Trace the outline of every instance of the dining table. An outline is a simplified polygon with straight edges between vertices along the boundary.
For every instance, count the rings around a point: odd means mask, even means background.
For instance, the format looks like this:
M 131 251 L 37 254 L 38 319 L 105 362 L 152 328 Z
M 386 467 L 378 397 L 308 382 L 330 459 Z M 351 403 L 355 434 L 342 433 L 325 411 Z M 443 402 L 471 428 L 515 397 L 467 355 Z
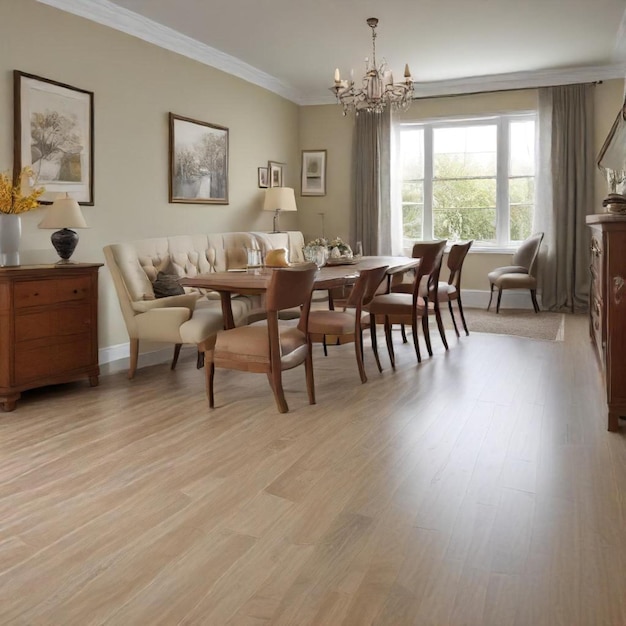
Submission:
M 235 327 L 231 304 L 232 294 L 249 295 L 262 295 L 266 292 L 274 268 L 263 267 L 251 269 L 243 268 L 233 269 L 223 272 L 211 272 L 181 279 L 180 284 L 185 287 L 217 292 L 220 296 L 225 330 Z M 328 290 L 353 284 L 359 276 L 360 270 L 388 265 L 387 276 L 389 282 L 394 275 L 402 274 L 419 266 L 420 259 L 403 256 L 364 256 L 344 261 L 331 262 L 318 269 L 314 282 L 314 290 Z

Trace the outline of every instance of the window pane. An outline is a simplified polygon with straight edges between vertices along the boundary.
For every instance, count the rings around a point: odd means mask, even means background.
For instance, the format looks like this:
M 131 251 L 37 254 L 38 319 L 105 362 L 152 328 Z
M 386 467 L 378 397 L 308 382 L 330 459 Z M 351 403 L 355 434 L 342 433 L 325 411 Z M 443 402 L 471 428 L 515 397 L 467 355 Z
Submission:
M 456 208 L 492 208 L 496 206 L 496 179 L 454 179 L 452 180 L 437 180 L 433 182 L 433 209 Z
M 447 239 L 451 241 L 474 239 L 478 241 L 496 241 L 496 210 L 494 206 L 489 208 L 434 209 L 434 234 L 436 239 Z
M 423 129 L 402 131 L 401 135 L 400 158 L 401 164 L 402 180 L 421 180 L 424 176 L 424 133 Z
M 423 205 L 413 204 L 403 204 L 403 238 L 406 240 L 419 240 L 423 239 Z
M 525 177 L 521 178 L 514 178 L 509 180 L 509 190 L 510 204 L 512 205 L 522 203 L 532 204 L 534 201 L 534 177 Z
M 455 178 L 467 176 L 495 176 L 497 159 L 497 127 L 493 125 L 473 126 L 442 128 L 435 128 L 433 134 L 433 162 L 435 178 Z
M 532 235 L 532 222 L 533 206 L 521 204 L 519 205 L 511 206 L 510 213 L 510 241 L 521 241 Z
M 535 122 L 531 120 L 527 121 L 511 122 L 510 127 L 510 150 L 509 173 L 513 176 L 535 175 Z

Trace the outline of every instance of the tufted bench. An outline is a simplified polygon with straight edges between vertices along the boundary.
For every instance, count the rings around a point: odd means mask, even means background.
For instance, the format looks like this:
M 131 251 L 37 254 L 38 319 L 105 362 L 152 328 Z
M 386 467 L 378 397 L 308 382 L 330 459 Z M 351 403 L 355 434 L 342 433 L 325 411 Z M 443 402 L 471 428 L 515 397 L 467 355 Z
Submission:
M 108 245 L 104 249 L 104 256 L 114 284 L 130 341 L 130 359 L 129 378 L 133 378 L 137 366 L 140 340 L 176 344 L 172 368 L 174 368 L 182 344 L 197 344 L 201 350 L 208 349 L 217 332 L 224 327 L 219 295 L 187 288 L 180 294 L 157 298 L 153 287 L 160 269 L 181 278 L 195 276 L 199 274 L 245 268 L 247 259 L 246 248 L 260 249 L 264 254 L 270 249 L 287 248 L 291 262 L 302 261 L 303 235 L 296 230 L 283 233 L 236 232 L 200 235 L 186 235 L 138 240 Z M 261 302 L 254 296 L 235 296 L 231 302 L 236 325 L 245 324 L 261 307 Z

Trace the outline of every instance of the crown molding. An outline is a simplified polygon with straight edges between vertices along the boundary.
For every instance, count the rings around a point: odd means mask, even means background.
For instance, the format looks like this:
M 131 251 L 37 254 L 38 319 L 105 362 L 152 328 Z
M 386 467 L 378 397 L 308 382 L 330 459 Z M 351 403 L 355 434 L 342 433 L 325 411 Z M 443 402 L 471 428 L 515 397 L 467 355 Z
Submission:
M 192 59 L 237 77 L 268 90 L 300 105 L 300 97 L 297 90 L 276 78 L 232 56 L 180 33 L 174 30 L 119 6 L 108 0 L 36 0 L 39 2 L 112 28 Z
M 331 104 L 337 102 L 332 94 L 304 94 L 284 82 L 236 58 L 117 5 L 109 0 L 36 0 L 42 3 L 115 29 L 220 70 L 275 93 L 299 105 Z M 618 32 L 614 54 L 617 64 L 601 66 L 553 69 L 471 77 L 415 84 L 415 99 L 430 97 L 563 85 L 626 78 L 626 10 Z
M 415 83 L 415 99 L 444 96 L 545 87 L 570 84 L 576 84 L 626 78 L 626 62 L 611 65 L 575 68 L 553 69 L 471 77 L 426 83 Z M 320 98 L 311 97 L 302 100 L 301 105 L 315 105 L 336 103 L 336 99 L 331 95 Z

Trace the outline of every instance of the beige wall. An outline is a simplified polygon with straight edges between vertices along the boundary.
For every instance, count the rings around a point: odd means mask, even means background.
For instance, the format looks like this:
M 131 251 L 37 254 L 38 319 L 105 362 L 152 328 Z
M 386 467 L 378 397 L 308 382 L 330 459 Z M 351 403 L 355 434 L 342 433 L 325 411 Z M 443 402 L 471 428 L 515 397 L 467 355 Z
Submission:
M 12 168 L 12 69 L 16 69 L 95 92 L 95 206 L 82 208 L 90 229 L 79 232 L 80 241 L 74 257 L 77 261 L 102 261 L 102 246 L 113 242 L 160 235 L 239 230 L 271 230 L 272 214 L 262 211 L 263 192 L 257 186 L 257 168 L 272 160 L 287 163 L 285 185 L 297 186 L 299 173 L 298 106 L 272 93 L 224 73 L 119 32 L 30 0 L 1 0 L 0 15 L 0 170 Z M 228 127 L 230 144 L 229 205 L 168 204 L 168 116 L 169 112 Z M 106 268 L 101 269 L 100 348 L 128 341 Z M 23 216 L 22 262 L 52 262 L 57 259 L 49 241 L 50 232 L 36 229 L 45 208 Z M 297 215 L 286 214 L 280 218 L 282 228 L 298 228 Z
M 324 198 L 301 200 L 303 219 L 301 225 L 307 235 L 316 237 L 319 232 L 319 218 L 316 213 L 323 210 L 326 214 L 326 235 L 348 233 L 349 223 L 349 211 L 352 195 L 350 187 L 350 175 L 352 148 L 353 118 L 343 117 L 339 106 L 335 105 L 302 107 L 300 114 L 300 131 L 302 146 L 328 149 L 329 185 L 329 194 Z M 516 111 L 531 111 L 537 109 L 537 89 L 522 90 L 425 99 L 416 101 L 408 111 L 395 117 L 403 121 L 418 121 L 436 118 L 469 115 L 485 115 Z M 605 81 L 595 87 L 595 150 L 597 154 L 622 103 L 624 88 L 624 80 Z M 464 266 L 463 283 L 467 289 L 488 290 L 486 274 L 492 269 L 509 263 L 511 255 L 494 253 L 470 253 Z M 605 181 L 598 171 L 596 175 L 595 210 L 602 211 L 601 202 L 606 193 Z M 333 228 L 328 227 L 330 220 Z

